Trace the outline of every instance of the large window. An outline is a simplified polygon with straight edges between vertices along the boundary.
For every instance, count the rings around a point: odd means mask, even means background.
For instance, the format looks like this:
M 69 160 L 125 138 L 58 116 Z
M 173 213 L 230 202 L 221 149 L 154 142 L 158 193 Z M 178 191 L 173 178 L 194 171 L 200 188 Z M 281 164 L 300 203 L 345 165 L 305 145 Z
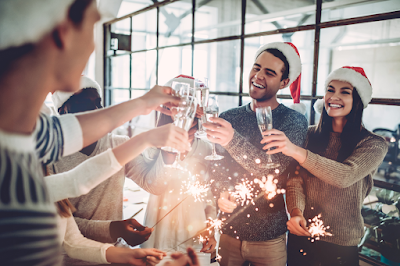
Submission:
M 183 73 L 200 78 L 207 77 L 210 82 L 211 93 L 218 95 L 222 111 L 250 102 L 248 75 L 253 63 L 254 54 L 260 45 L 275 41 L 292 42 L 298 47 L 302 62 L 302 83 L 301 100 L 307 107 L 307 117 L 310 124 L 315 124 L 320 117 L 313 111 L 313 103 L 324 94 L 324 80 L 331 71 L 345 65 L 363 66 L 373 86 L 374 92 L 371 104 L 365 111 L 364 124 L 370 131 L 379 126 L 394 130 L 400 122 L 400 71 L 400 0 L 379 0 L 375 1 L 355 0 L 312 1 L 308 0 L 184 0 L 158 1 L 130 0 L 122 2 L 120 13 L 124 16 L 104 24 L 105 42 L 105 66 L 104 70 L 105 98 L 105 106 L 132 98 L 157 84 L 164 84 L 173 77 Z M 278 93 L 279 101 L 286 105 L 292 104 L 289 89 L 284 89 Z M 134 13 L 127 14 L 126 10 L 130 10 Z

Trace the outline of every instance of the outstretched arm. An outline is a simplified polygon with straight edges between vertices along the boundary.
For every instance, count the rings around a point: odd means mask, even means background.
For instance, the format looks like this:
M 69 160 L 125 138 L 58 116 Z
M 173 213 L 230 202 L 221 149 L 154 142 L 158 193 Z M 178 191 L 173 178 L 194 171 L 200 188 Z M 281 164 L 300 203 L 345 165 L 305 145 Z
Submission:
M 160 107 L 161 104 L 166 104 L 170 102 L 175 103 L 179 103 L 179 98 L 170 95 L 172 90 L 170 87 L 155 86 L 146 94 L 138 98 L 127 101 L 117 105 L 102 109 L 83 113 L 76 115 L 82 129 L 83 143 L 84 147 L 96 141 L 112 130 L 133 118 L 139 115 L 145 115 L 149 113 L 153 110 L 157 110 L 163 112 L 168 112 L 168 110 Z
M 269 173 L 273 173 L 274 169 L 268 169 L 262 168 L 262 165 L 268 161 L 268 155 L 263 151 L 253 145 L 244 137 L 235 130 L 234 130 L 229 122 L 221 118 L 210 118 L 215 123 L 205 123 L 204 127 L 208 129 L 206 134 L 210 135 L 209 140 L 222 145 L 229 153 L 236 162 L 240 164 L 243 168 L 257 176 L 263 176 Z M 290 129 L 286 130 L 290 139 L 299 146 L 302 146 L 306 137 L 307 127 L 306 123 L 294 124 Z M 272 160 L 281 163 L 278 169 L 282 174 L 288 167 L 293 160 L 293 159 L 281 153 L 273 155 Z

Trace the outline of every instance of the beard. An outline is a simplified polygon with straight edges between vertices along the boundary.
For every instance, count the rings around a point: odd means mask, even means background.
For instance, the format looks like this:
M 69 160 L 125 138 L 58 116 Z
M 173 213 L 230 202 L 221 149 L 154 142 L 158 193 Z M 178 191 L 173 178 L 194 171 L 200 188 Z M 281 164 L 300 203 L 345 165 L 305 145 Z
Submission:
M 262 102 L 267 101 L 275 97 L 276 93 L 274 93 L 269 89 L 268 88 L 262 89 L 253 89 L 251 86 L 249 96 L 253 99 L 257 101 Z

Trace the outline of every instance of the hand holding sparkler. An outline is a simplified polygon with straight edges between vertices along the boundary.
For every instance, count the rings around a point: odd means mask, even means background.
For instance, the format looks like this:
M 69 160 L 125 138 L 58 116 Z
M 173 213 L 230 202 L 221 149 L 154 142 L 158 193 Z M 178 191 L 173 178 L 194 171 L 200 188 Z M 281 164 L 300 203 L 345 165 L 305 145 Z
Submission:
M 301 210 L 297 208 L 296 208 L 292 210 L 290 219 L 287 223 L 288 230 L 293 234 L 300 236 L 309 236 L 311 235 L 306 226 L 307 222 L 303 215 Z
M 236 209 L 237 205 L 235 202 L 236 199 L 232 196 L 230 194 L 228 191 L 224 191 L 226 192 L 221 192 L 220 197 L 218 200 L 218 206 L 221 210 L 222 211 L 226 213 L 231 213 Z
M 165 263 L 164 265 L 167 266 L 199 266 L 200 264 L 197 256 L 195 251 L 191 248 L 189 248 L 191 247 L 187 248 L 187 255 L 181 254 L 183 253 L 178 252 L 171 254 L 171 258 L 175 260 L 174 261 L 170 261 Z

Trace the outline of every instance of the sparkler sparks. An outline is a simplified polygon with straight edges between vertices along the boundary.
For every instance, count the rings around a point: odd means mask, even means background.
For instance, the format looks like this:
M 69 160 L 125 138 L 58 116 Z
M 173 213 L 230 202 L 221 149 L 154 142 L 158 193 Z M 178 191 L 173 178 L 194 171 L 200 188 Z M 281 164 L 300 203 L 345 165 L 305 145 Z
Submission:
M 181 192 L 181 194 L 183 193 L 191 195 L 194 197 L 195 201 L 203 201 L 206 196 L 210 186 L 209 184 L 202 185 L 199 181 L 197 181 L 194 183 L 184 181 L 182 184 L 184 188 L 186 190 L 185 192 Z
M 319 240 L 320 238 L 320 236 L 332 236 L 332 234 L 328 232 L 325 231 L 331 227 L 329 226 L 324 226 L 324 224 L 322 220 L 321 219 L 321 213 L 313 218 L 308 220 L 310 223 L 309 230 L 312 239 L 311 242 L 315 242 L 312 240 Z
M 225 218 L 219 219 L 215 219 L 208 218 L 208 220 L 206 222 L 208 225 L 207 229 L 211 235 L 213 229 L 216 233 L 217 231 L 220 232 L 222 235 L 222 229 L 223 223 L 225 220 Z
M 263 180 L 256 179 L 255 178 L 254 183 L 258 183 L 261 189 L 265 191 L 265 196 L 266 194 L 267 199 L 271 199 L 277 195 L 277 194 L 281 194 L 285 193 L 285 190 L 283 189 L 277 189 L 277 185 L 278 181 L 276 178 L 275 180 L 273 175 L 268 175 L 267 177 L 263 176 L 262 179 Z
M 254 195 L 253 191 L 254 191 L 253 181 L 250 181 L 242 179 L 242 183 L 237 184 L 235 187 L 235 191 L 230 193 L 241 205 L 242 206 L 249 204 L 251 202 L 254 206 L 254 202 L 253 199 Z

